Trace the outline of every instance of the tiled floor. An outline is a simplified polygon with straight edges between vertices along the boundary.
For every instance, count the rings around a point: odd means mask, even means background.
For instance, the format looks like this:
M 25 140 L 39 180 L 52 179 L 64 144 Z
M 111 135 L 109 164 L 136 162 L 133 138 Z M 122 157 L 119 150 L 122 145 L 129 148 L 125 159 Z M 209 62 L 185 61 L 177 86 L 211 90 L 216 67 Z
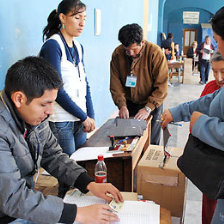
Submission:
M 192 77 L 192 84 L 179 84 L 175 83 L 173 87 L 169 87 L 168 97 L 165 101 L 164 105 L 164 109 L 169 109 L 167 108 L 173 107 L 181 103 L 197 99 L 200 95 L 205 85 L 199 85 L 199 76 L 197 75 Z M 201 216 L 202 196 L 201 192 L 188 180 L 187 189 L 186 204 L 184 222 L 186 224 L 201 224 Z M 185 122 L 182 127 L 175 126 L 173 125 L 169 125 L 169 130 L 171 134 L 168 145 L 176 147 L 184 147 L 188 136 L 189 130 L 189 122 Z M 172 218 L 172 224 L 179 223 L 177 219 Z M 210 74 L 210 79 L 212 79 L 212 74 Z M 171 80 L 174 81 L 176 80 Z

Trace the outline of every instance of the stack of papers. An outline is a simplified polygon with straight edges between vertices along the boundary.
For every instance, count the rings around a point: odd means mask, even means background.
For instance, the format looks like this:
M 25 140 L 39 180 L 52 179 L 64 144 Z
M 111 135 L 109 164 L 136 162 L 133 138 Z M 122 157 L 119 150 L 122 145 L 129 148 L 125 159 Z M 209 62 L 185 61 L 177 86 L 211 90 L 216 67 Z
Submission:
M 106 158 L 113 157 L 113 154 L 125 153 L 122 151 L 109 151 L 109 147 L 84 147 L 79 149 L 72 154 L 70 158 L 76 161 L 82 161 L 93 160 L 97 160 L 98 156 L 99 155 L 103 155 L 105 159 Z
M 159 224 L 160 222 L 160 206 L 150 201 L 142 202 L 144 201 L 124 201 L 124 203 L 121 209 L 118 213 L 119 219 L 120 217 L 120 222 L 115 223 L 118 224 L 137 224 L 135 223 L 144 224 Z M 97 203 L 98 204 L 106 204 L 106 201 L 102 199 L 98 198 L 94 196 L 86 196 L 82 195 L 79 191 L 73 191 L 76 192 L 69 195 L 67 194 L 64 199 L 65 204 L 66 203 L 75 204 L 79 207 L 92 205 Z M 77 222 L 74 223 L 78 224 Z

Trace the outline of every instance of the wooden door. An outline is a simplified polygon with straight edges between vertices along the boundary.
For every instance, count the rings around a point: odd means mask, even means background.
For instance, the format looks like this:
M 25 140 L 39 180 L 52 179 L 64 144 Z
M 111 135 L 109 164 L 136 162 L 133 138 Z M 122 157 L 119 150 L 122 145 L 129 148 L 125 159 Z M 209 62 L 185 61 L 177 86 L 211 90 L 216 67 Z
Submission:
M 191 46 L 193 41 L 197 41 L 197 30 L 195 29 L 184 29 L 183 34 L 183 52 L 185 56 L 187 53 L 188 48 Z

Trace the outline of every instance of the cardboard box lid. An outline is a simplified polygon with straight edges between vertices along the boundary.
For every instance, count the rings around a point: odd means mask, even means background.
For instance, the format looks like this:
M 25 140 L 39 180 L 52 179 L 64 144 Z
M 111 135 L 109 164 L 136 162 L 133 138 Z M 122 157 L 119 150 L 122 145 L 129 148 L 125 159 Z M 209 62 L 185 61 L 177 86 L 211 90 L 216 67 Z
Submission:
M 167 150 L 170 153 L 171 157 L 167 158 L 166 163 L 165 161 L 165 166 L 161 167 L 163 163 L 164 155 L 163 146 L 151 145 L 150 145 L 144 154 L 138 165 L 138 181 L 146 183 L 157 184 L 173 187 L 175 187 L 179 185 L 180 178 L 184 178 L 184 174 L 181 172 L 177 166 L 177 160 L 182 153 L 183 153 L 183 149 L 179 148 L 172 147 L 168 147 Z
M 158 169 L 162 163 L 164 158 L 164 155 L 163 146 L 154 145 L 150 145 L 144 154 L 138 165 L 140 167 L 147 167 L 154 168 Z M 164 168 L 167 172 L 178 171 L 179 173 L 179 170 L 177 166 L 177 159 L 183 154 L 183 150 L 182 148 L 168 147 L 167 146 L 167 151 L 170 153 L 171 157 L 167 158 Z

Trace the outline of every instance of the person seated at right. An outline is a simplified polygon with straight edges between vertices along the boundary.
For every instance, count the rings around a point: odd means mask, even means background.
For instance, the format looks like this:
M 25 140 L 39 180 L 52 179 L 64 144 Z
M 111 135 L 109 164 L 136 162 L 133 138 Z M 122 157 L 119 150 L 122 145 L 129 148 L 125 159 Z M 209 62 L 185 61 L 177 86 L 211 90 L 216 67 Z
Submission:
M 211 61 L 213 73 L 215 79 L 207 83 L 204 88 L 201 94 L 201 97 L 214 92 L 215 91 L 224 86 L 224 59 L 220 53 L 218 52 L 216 52 L 212 57 Z M 216 207 L 217 200 L 207 198 L 205 194 L 203 194 L 202 207 L 202 224 L 206 224 L 211 223 L 212 218 Z
M 198 56 L 197 47 L 197 41 L 193 41 L 192 44 L 192 46 L 188 49 L 187 54 L 187 58 L 192 58 L 192 71 L 194 71 L 195 65 L 196 67 L 195 61 Z
M 180 50 L 179 45 L 180 44 L 176 43 L 174 45 L 174 54 L 177 60 L 180 58 L 181 54 Z

